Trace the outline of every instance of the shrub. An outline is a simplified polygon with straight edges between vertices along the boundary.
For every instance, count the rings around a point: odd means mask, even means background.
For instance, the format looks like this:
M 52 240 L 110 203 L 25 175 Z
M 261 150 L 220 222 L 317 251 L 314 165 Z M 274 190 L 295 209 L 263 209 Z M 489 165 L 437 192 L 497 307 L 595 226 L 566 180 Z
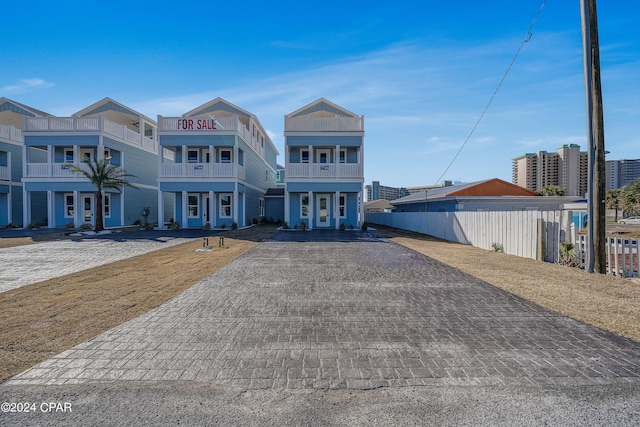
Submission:
M 492 246 L 492 250 L 495 252 L 503 253 L 504 251 L 503 245 L 499 243 L 493 243 Z
M 232 230 L 236 230 L 238 229 L 238 225 L 237 222 L 233 222 L 231 228 Z

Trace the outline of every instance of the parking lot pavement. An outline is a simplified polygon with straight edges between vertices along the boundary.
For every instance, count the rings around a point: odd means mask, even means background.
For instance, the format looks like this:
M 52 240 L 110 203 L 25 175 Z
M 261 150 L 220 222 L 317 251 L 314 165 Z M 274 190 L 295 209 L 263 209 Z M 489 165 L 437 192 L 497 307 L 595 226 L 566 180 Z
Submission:
M 10 380 L 7 384 L 76 384 L 111 381 L 124 382 L 191 381 L 253 389 L 360 389 L 418 385 L 565 386 L 640 383 L 640 344 L 591 327 L 529 303 L 456 270 L 368 232 L 342 233 L 342 241 L 330 241 L 331 232 L 281 232 L 157 309 L 48 360 Z
M 88 269 L 168 247 L 189 241 L 200 236 L 205 231 L 199 230 L 178 232 L 166 230 L 125 232 L 107 235 L 77 237 L 0 249 L 0 259 L 2 274 L 0 274 L 0 293 L 30 284 Z M 8 236 L 18 237 L 17 232 L 11 232 Z

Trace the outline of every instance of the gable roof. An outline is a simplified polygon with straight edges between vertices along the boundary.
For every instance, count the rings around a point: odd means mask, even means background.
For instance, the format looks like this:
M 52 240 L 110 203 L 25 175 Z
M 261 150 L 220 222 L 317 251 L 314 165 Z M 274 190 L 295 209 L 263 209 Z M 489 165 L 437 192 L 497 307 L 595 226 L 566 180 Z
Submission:
M 357 118 L 359 116 L 352 112 L 324 98 L 320 98 L 315 101 L 302 107 L 299 109 L 287 115 L 286 117 L 293 117 L 302 116 L 310 114 L 317 112 L 322 111 L 336 115 Z
M 155 124 L 156 121 L 112 99 L 108 97 L 106 97 L 101 100 L 73 114 L 72 116 L 81 117 L 88 116 L 111 111 L 131 116 L 144 118 L 145 120 Z
M 413 203 L 448 197 L 489 197 L 512 196 L 539 196 L 538 193 L 497 178 L 479 181 L 457 185 L 432 189 L 415 193 L 391 202 L 393 204 Z
M 12 126 L 18 129 L 22 129 L 22 117 L 47 117 L 53 115 L 4 97 L 0 97 L 0 124 Z
M 191 117 L 205 114 L 210 113 L 216 111 L 225 111 L 236 115 L 256 118 L 253 114 L 237 106 L 222 98 L 218 97 L 184 114 L 183 113 L 183 117 Z

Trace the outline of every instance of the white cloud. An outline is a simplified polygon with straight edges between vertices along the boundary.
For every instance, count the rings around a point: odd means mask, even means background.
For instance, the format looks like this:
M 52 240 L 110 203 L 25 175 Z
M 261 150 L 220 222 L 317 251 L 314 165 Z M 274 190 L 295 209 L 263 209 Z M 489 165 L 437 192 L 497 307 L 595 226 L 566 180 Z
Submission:
M 5 86 L 0 88 L 0 95 L 2 94 L 11 95 L 27 93 L 35 91 L 52 87 L 56 84 L 46 81 L 40 78 L 27 78 L 25 79 L 20 79 L 16 84 Z

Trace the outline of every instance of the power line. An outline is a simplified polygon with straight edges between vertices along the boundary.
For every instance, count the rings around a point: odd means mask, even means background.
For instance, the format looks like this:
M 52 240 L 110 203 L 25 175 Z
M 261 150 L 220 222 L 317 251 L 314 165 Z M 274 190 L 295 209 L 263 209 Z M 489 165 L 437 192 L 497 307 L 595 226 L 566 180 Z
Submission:
M 448 171 L 460 154 L 482 120 L 493 101 L 506 78 L 516 60 L 525 44 L 532 38 L 532 29 L 535 24 L 545 5 L 547 0 L 543 0 L 543 1 L 529 27 L 525 36 L 500 81 L 489 100 L 477 121 L 450 163 L 442 174 L 433 185 L 437 185 Z

